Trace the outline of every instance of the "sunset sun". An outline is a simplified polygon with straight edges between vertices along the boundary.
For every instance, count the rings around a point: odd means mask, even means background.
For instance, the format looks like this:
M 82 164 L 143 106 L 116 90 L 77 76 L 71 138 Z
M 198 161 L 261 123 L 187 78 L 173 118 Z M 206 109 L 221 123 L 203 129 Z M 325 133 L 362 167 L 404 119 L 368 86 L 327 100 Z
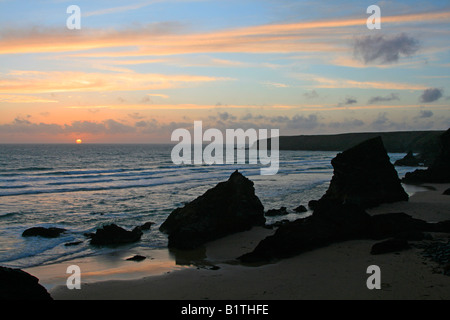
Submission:
M 81 144 L 82 142 L 82 140 L 81 139 L 77 139 L 76 142 L 76 144 Z

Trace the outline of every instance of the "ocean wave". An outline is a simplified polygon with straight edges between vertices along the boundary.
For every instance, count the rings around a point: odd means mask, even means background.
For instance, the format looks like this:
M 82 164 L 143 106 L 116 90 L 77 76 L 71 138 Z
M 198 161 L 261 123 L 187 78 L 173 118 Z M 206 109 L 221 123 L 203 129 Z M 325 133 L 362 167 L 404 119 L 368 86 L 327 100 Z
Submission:
M 4 169 L 0 169 L 0 172 L 12 172 L 19 171 L 17 172 L 38 171 L 50 171 L 54 169 L 51 167 L 23 167 L 25 168 L 20 168 Z
M 51 182 L 44 185 L 48 185 L 51 186 L 68 185 L 87 184 L 92 183 L 101 183 L 112 182 L 116 180 L 110 179 L 103 179 L 101 180 L 91 180 L 83 181 L 57 182 Z
M 0 189 L 18 189 L 30 187 L 29 185 L 19 185 L 17 186 L 11 185 L 7 186 L 0 186 Z
M 25 195 L 42 194 L 58 193 L 75 192 L 100 191 L 115 190 L 119 189 L 140 188 L 156 186 L 174 184 L 181 183 L 185 181 L 176 180 L 174 181 L 154 182 L 150 183 L 140 184 L 118 185 L 108 186 L 84 187 L 76 188 L 47 189 L 39 189 L 27 190 L 20 192 L 0 192 L 0 197 Z

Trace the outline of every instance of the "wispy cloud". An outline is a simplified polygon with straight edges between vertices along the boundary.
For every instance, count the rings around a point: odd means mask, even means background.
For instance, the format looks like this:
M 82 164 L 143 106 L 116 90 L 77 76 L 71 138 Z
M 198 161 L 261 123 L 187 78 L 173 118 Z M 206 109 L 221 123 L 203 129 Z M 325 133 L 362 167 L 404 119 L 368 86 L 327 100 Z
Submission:
M 58 101 L 53 99 L 49 99 L 40 97 L 24 95 L 10 95 L 0 94 L 0 102 L 17 103 L 57 103 Z
M 41 30 L 26 30 L 3 33 L 0 42 L 0 54 L 40 52 L 77 52 L 78 56 L 120 57 L 167 55 L 190 53 L 233 52 L 256 53 L 335 52 L 348 50 L 342 42 L 354 33 L 352 27 L 365 25 L 366 19 L 348 17 L 346 18 L 284 24 L 269 24 L 199 33 L 186 32 L 181 26 L 174 25 L 174 29 L 169 28 L 166 23 L 158 23 L 143 27 L 118 31 L 86 30 L 76 33 L 53 29 Z M 450 11 L 392 16 L 383 16 L 383 23 L 401 24 L 406 23 L 436 23 L 441 22 L 448 23 L 450 16 Z M 93 14 L 104 14 L 112 11 L 131 10 L 154 2 L 144 2 L 139 4 L 107 9 Z M 108 49 L 108 51 L 92 53 L 79 53 L 93 49 Z M 340 29 L 345 32 L 332 33 L 330 29 Z M 121 48 L 111 53 L 110 48 Z
M 329 78 L 326 77 L 308 74 L 298 74 L 293 76 L 301 80 L 310 82 L 314 83 L 311 86 L 315 88 L 347 88 L 370 89 L 397 90 L 425 90 L 427 87 L 423 85 L 417 84 L 402 83 L 379 81 L 360 81 L 347 79 Z
M 290 87 L 289 85 L 282 83 L 267 81 L 261 83 L 263 84 L 263 85 L 271 87 L 280 88 L 286 88 Z
M 371 97 L 368 102 L 368 104 L 372 104 L 380 102 L 386 102 L 395 100 L 399 100 L 399 98 L 398 94 L 394 93 L 389 94 L 391 95 L 385 96 L 379 96 Z
M 13 71 L 8 74 L 1 75 L 0 82 L 0 93 L 21 93 L 25 94 L 36 93 L 65 92 L 115 91 L 125 91 L 156 90 L 180 87 L 207 82 L 233 80 L 229 78 L 191 75 L 175 75 L 153 74 L 145 74 L 133 72 L 110 73 L 106 76 L 101 73 L 87 73 L 70 71 L 58 72 L 54 71 L 48 72 L 22 71 Z
M 102 9 L 101 10 L 91 11 L 84 13 L 82 13 L 82 16 L 85 17 L 95 16 L 109 14 L 118 13 L 122 13 L 128 11 L 141 9 L 141 8 L 160 2 L 162 2 L 162 0 L 152 0 L 154 1 L 149 1 L 128 5 Z

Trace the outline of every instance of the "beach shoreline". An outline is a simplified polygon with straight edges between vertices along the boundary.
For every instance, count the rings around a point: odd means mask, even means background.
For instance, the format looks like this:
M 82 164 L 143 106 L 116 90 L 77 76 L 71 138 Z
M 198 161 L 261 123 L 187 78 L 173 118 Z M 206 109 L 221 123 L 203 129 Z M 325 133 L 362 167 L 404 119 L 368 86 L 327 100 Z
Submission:
M 248 231 L 237 233 L 208 243 L 203 249 L 184 252 L 168 251 L 168 261 L 173 261 L 169 268 L 157 273 L 151 273 L 152 267 L 144 262 L 126 261 L 128 266 L 118 270 L 118 276 L 111 276 L 105 282 L 105 277 L 95 279 L 95 275 L 89 282 L 82 282 L 81 290 L 70 290 L 63 284 L 51 286 L 50 293 L 55 300 L 121 300 L 125 299 L 138 300 L 172 300 L 199 299 L 222 300 L 226 299 L 253 300 L 350 299 L 450 299 L 450 277 L 440 274 L 438 264 L 422 256 L 422 250 L 414 244 L 423 242 L 411 242 L 412 248 L 403 252 L 378 255 L 370 255 L 370 249 L 376 240 L 353 240 L 334 244 L 269 264 L 251 266 L 238 264 L 237 257 L 252 250 L 263 239 L 275 231 L 257 226 Z M 386 204 L 367 210 L 370 215 L 393 212 L 404 212 L 416 218 L 432 222 L 450 219 L 450 197 L 441 194 L 450 184 L 425 184 L 428 190 L 415 193 L 408 201 Z M 367 268 L 371 265 L 378 265 L 381 270 L 381 290 L 369 290 L 366 285 L 368 275 Z M 433 238 L 445 241 L 449 239 L 447 234 L 432 234 Z M 41 279 L 41 284 L 45 284 L 46 279 Z M 27 271 L 33 274 L 33 267 Z M 123 254 L 131 256 L 132 252 Z M 64 280 L 69 275 L 64 274 Z M 147 267 L 149 273 L 145 274 Z

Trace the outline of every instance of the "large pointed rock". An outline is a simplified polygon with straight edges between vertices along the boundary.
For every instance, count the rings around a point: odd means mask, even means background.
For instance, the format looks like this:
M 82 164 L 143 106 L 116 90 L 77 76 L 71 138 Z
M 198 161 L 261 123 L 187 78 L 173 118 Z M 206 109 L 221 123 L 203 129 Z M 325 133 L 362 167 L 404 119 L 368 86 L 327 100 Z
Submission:
M 391 163 L 383 144 L 381 137 L 377 137 L 361 143 L 356 146 L 338 154 L 331 162 L 334 169 L 334 173 L 329 188 L 320 201 L 329 200 L 345 204 L 354 204 L 364 208 L 376 206 L 382 203 L 388 203 L 408 200 L 408 195 L 404 190 L 395 168 Z
M 237 171 L 236 170 L 227 181 L 220 183 L 201 196 L 181 208 L 175 209 L 161 226 L 160 230 L 168 234 L 169 243 L 169 247 L 183 249 L 189 249 L 197 247 L 209 241 L 237 232 L 248 230 L 253 226 L 264 225 L 265 221 L 264 214 L 264 208 L 259 199 L 255 194 L 254 183 Z

